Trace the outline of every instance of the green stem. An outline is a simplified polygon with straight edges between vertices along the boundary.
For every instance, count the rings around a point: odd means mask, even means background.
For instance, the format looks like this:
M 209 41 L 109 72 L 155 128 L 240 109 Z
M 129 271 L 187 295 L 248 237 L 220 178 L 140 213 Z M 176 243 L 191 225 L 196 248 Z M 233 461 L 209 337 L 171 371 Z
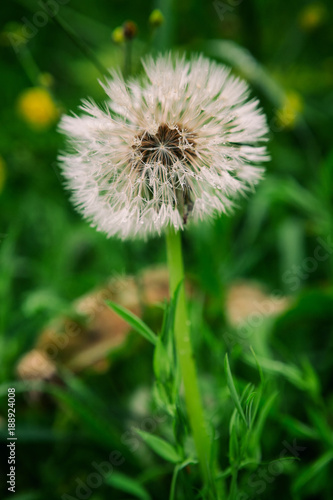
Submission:
M 229 495 L 229 500 L 235 500 L 237 497 L 237 485 L 238 469 L 236 468 L 234 469 L 233 467 L 232 473 L 232 477 Z
M 93 64 L 102 75 L 104 76 L 108 74 L 107 70 L 87 44 L 80 38 L 69 24 L 61 17 L 58 14 L 53 17 L 53 20 L 66 34 L 79 49 Z
M 210 470 L 211 448 L 200 395 L 197 375 L 190 337 L 189 324 L 187 316 L 184 281 L 184 273 L 181 244 L 181 235 L 171 227 L 166 234 L 167 251 L 170 280 L 170 293 L 173 296 L 180 282 L 181 283 L 179 291 L 178 299 L 175 316 L 175 323 L 174 328 L 175 336 L 176 350 L 180 366 L 185 392 L 185 399 L 186 405 L 202 475 L 207 486 L 210 482 L 211 475 Z
M 22 66 L 26 73 L 26 74 L 33 86 L 40 86 L 39 80 L 39 76 L 41 73 L 30 52 L 28 48 L 25 46 L 21 48 L 21 49 L 17 55 L 20 62 Z

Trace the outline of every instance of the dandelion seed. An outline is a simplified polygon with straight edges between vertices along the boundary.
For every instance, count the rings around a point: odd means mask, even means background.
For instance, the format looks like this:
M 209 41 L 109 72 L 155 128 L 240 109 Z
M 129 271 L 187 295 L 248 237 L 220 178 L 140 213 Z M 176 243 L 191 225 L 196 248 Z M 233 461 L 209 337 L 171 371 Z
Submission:
M 194 222 L 230 212 L 238 195 L 250 190 L 262 178 L 263 170 L 260 163 L 269 159 L 264 143 L 268 130 L 265 117 L 255 99 L 249 100 L 248 84 L 230 74 L 230 69 L 200 56 L 193 57 L 190 61 L 169 54 L 153 60 L 150 56 L 143 61 L 145 75 L 143 79 L 132 79 L 126 82 L 116 71 L 103 87 L 109 98 L 102 111 L 94 102 L 84 102 L 81 108 L 85 113 L 81 116 L 64 116 L 59 127 L 67 136 L 71 151 L 60 156 L 63 171 L 75 205 L 94 227 L 110 236 L 116 235 L 121 238 L 145 237 L 151 234 L 160 234 L 169 226 L 182 230 L 188 221 Z

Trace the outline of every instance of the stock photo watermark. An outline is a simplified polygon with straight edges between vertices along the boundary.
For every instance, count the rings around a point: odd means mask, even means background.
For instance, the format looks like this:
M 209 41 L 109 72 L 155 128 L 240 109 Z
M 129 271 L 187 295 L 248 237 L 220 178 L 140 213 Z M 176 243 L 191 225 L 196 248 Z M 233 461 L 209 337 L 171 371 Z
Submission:
M 15 400 L 15 388 L 8 388 L 7 404 L 8 406 L 8 418 L 7 422 L 8 432 L 7 442 L 8 454 L 8 461 L 9 470 L 7 474 L 7 479 L 8 489 L 11 493 L 15 493 L 16 483 L 16 443 L 17 439 L 16 434 L 16 423 Z
M 107 459 L 101 462 L 94 461 L 90 463 L 92 470 L 84 479 L 76 477 L 75 481 L 76 485 L 73 494 L 63 493 L 60 500 L 88 500 L 96 489 L 106 482 L 107 478 L 111 476 L 115 469 L 121 467 L 126 461 L 124 455 L 118 450 L 112 450 Z M 130 429 L 124 432 L 121 437 L 121 443 L 127 447 L 132 454 L 138 451 L 143 442 L 136 431 L 139 430 L 146 432 L 154 433 L 160 423 L 163 423 L 167 418 L 166 414 L 155 414 L 152 418 L 150 416 L 143 418 L 139 425 L 130 427 Z
M 285 465 L 284 463 L 286 460 L 291 461 L 299 460 L 302 452 L 306 451 L 306 447 L 299 445 L 295 438 L 291 444 L 285 440 L 282 442 L 283 448 L 277 460 L 273 460 L 265 465 L 261 465 L 254 473 L 250 475 L 247 484 L 251 489 L 255 489 L 254 494 L 255 496 L 242 492 L 237 496 L 237 500 L 248 500 L 251 498 L 257 498 L 257 495 L 264 493 L 268 485 L 273 483 L 285 470 Z
M 27 43 L 36 36 L 40 29 L 44 28 L 52 18 L 58 14 L 60 7 L 67 4 L 71 0 L 39 0 L 37 3 L 40 8 L 30 18 L 23 16 L 21 19 L 21 25 L 18 30 L 7 33 L 8 38 L 14 51 L 18 53 L 21 46 Z
M 298 265 L 293 265 L 292 268 L 284 272 L 282 276 L 283 281 L 289 288 L 292 292 L 297 290 L 301 286 L 302 282 L 308 279 L 311 273 L 315 272 L 318 268 L 320 262 L 326 262 L 333 253 L 333 242 L 331 235 L 327 235 L 326 240 L 320 237 L 317 240 L 318 244 L 315 249 L 312 256 L 306 258 Z
M 220 20 L 220 21 L 224 21 L 227 14 L 229 14 L 233 12 L 235 8 L 239 6 L 243 1 L 244 0 L 230 0 L 224 1 L 214 0 L 213 5 L 216 12 Z
M 86 476 L 84 480 L 80 478 L 75 478 L 76 487 L 74 492 L 75 496 L 65 493 L 61 496 L 61 500 L 85 500 L 89 499 L 95 489 L 99 488 L 105 481 L 107 476 L 111 475 L 116 467 L 119 467 L 125 463 L 125 459 L 122 453 L 117 450 L 112 450 L 107 459 L 99 463 L 94 461 L 90 463 L 93 471 Z

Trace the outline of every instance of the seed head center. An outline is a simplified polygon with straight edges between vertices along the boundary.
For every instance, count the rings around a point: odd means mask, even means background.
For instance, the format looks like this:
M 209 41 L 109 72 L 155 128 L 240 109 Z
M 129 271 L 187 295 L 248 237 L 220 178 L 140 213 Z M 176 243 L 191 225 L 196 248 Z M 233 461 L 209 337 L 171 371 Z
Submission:
M 158 129 L 155 135 L 145 132 L 140 136 L 137 137 L 139 143 L 133 148 L 137 150 L 140 160 L 140 164 L 153 164 L 160 163 L 167 167 L 171 168 L 177 161 L 182 160 L 188 162 L 195 154 L 195 147 L 194 134 L 190 131 L 180 125 L 176 125 L 173 129 L 166 124 L 161 124 Z

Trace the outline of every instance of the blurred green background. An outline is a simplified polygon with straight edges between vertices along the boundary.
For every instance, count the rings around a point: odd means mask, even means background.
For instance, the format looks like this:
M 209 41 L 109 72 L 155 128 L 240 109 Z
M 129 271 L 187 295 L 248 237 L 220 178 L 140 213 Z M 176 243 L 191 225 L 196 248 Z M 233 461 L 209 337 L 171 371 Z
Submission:
M 136 274 L 148 266 L 166 262 L 163 237 L 143 242 L 108 240 L 89 226 L 74 210 L 63 187 L 56 158 L 65 141 L 56 130 L 59 114 L 78 109 L 81 99 L 90 96 L 100 103 L 105 96 L 97 80 L 101 77 L 95 58 L 105 67 L 123 66 L 124 49 L 111 38 L 116 28 L 129 19 L 138 25 L 138 35 L 133 41 L 133 62 L 136 73 L 140 70 L 140 57 L 148 52 L 169 49 L 202 53 L 226 64 L 248 81 L 264 107 L 270 128 L 269 150 L 272 157 L 265 179 L 246 200 L 241 200 L 236 215 L 188 229 L 184 235 L 186 269 L 196 286 L 191 309 L 194 336 L 205 393 L 215 409 L 222 468 L 228 467 L 228 424 L 233 407 L 224 388 L 223 358 L 226 351 L 230 353 L 234 374 L 241 389 L 249 381 L 257 384 L 258 372 L 248 361 L 245 346 L 250 342 L 263 359 L 262 366 L 277 396 L 269 408 L 261 436 L 262 464 L 240 474 L 239 499 L 260 498 L 331 499 L 333 492 L 332 461 L 333 457 L 332 336 L 333 318 L 332 261 L 333 247 L 332 219 L 333 197 L 333 58 L 332 3 L 320 2 L 241 0 L 202 2 L 195 0 L 148 2 L 104 0 L 59 2 L 56 17 L 33 0 L 11 1 L 2 5 L 0 45 L 1 55 L 0 200 L 0 349 L 1 405 L 0 430 L 3 448 L 1 474 L 2 497 L 20 500 L 76 498 L 77 477 L 84 481 L 93 470 L 92 463 L 107 460 L 112 450 L 120 450 L 125 459 L 118 472 L 136 479 L 146 492 L 127 493 L 106 481 L 81 499 L 168 498 L 172 468 L 161 459 L 152 456 L 142 444 L 135 451 L 133 427 L 140 427 L 144 419 L 153 418 L 153 432 L 168 435 L 168 422 L 154 418 L 156 410 L 149 394 L 153 381 L 150 347 L 130 345 L 121 350 L 104 354 L 112 362 L 106 371 L 83 370 L 77 377 L 65 372 L 49 396 L 35 396 L 17 376 L 17 365 L 22 356 L 33 348 L 39 335 L 53 317 L 67 314 L 73 301 L 114 275 Z M 290 298 L 288 308 L 243 335 L 234 331 L 225 313 L 226 291 L 238 280 L 261 283 L 268 293 L 278 292 Z M 17 387 L 17 493 L 8 492 L 3 478 L 7 470 L 7 386 Z M 297 460 L 284 465 L 281 473 L 256 480 L 264 482 L 263 492 L 250 476 L 264 471 L 294 439 L 303 448 Z M 159 7 L 165 15 L 165 23 L 153 32 L 148 20 L 153 9 Z M 189 472 L 182 474 L 177 498 L 190 498 L 187 487 Z M 118 437 L 130 432 L 122 444 Z M 154 323 L 154 311 L 147 319 Z

